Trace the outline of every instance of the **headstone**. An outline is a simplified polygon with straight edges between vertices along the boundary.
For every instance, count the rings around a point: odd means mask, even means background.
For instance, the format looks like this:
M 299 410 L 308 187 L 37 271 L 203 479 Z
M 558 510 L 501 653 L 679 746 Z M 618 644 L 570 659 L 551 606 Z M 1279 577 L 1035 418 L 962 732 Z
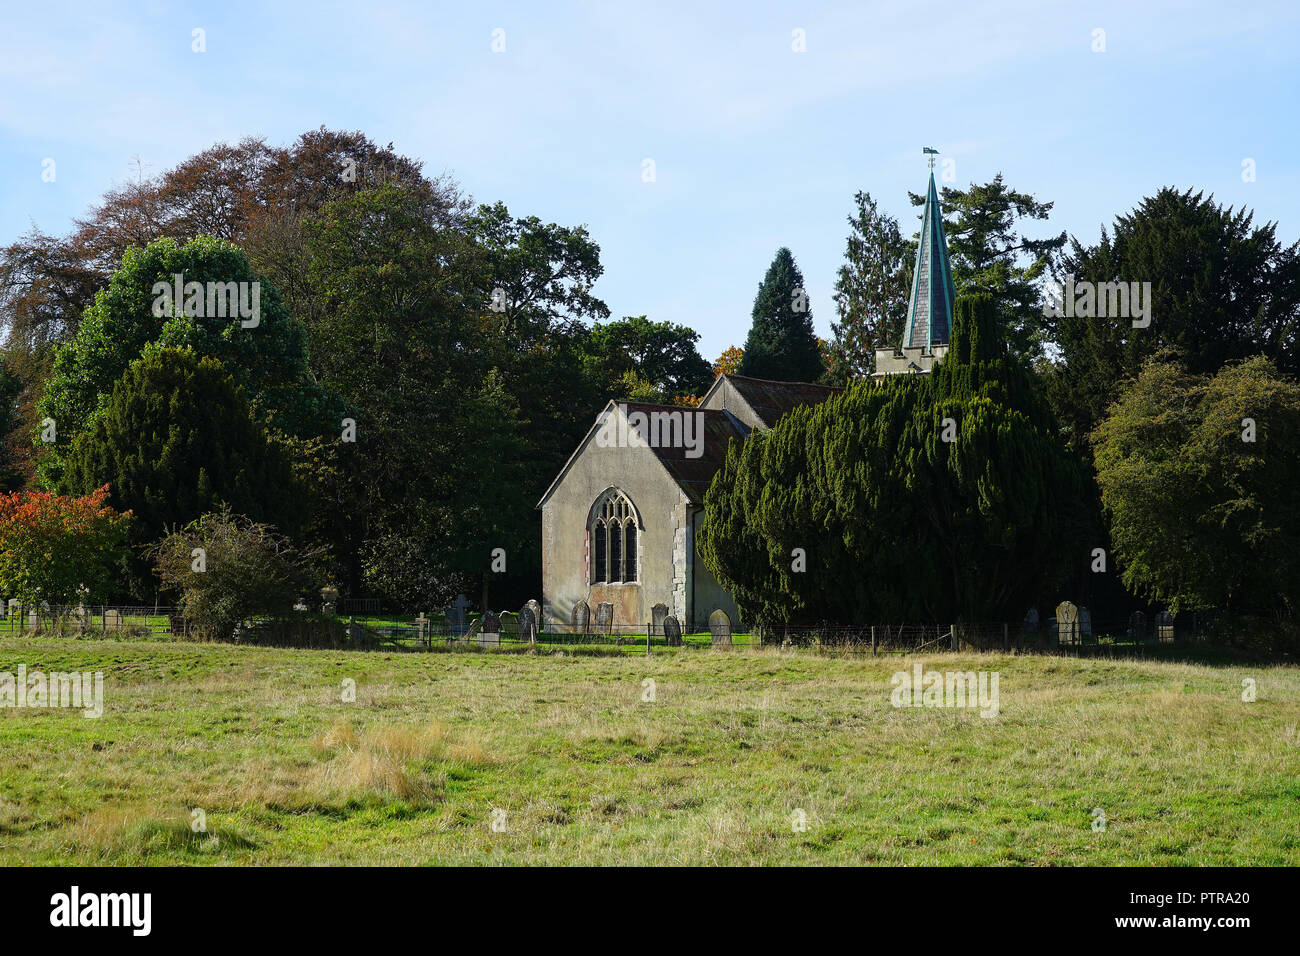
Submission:
M 1156 616 L 1155 623 L 1155 637 L 1158 642 L 1170 643 L 1175 640 L 1175 634 L 1174 615 L 1167 610 L 1163 610 Z
M 122 626 L 122 617 L 121 612 L 115 609 L 107 609 L 104 614 L 104 628 L 110 630 L 117 629 Z
M 34 609 L 29 612 L 27 626 L 30 628 L 35 629 L 39 627 L 39 621 L 38 612 Z
M 1080 635 L 1079 622 L 1079 612 L 1077 607 L 1068 600 L 1058 605 L 1056 612 L 1058 642 L 1062 644 L 1071 644 L 1078 643 Z
M 585 634 L 589 632 L 590 624 L 590 608 L 584 601 L 579 601 L 574 607 L 572 613 L 572 626 L 575 633 Z
M 89 618 L 89 613 L 84 604 L 80 604 L 70 612 L 70 617 L 76 624 L 80 633 L 85 633 L 87 629 Z
M 668 646 L 681 646 L 682 642 L 682 632 L 680 624 L 676 617 L 669 615 L 664 622 L 664 632 Z
M 360 643 L 364 637 L 364 627 L 357 623 L 354 616 L 350 616 L 346 629 L 347 637 L 350 643 Z
M 500 623 L 496 615 L 489 611 L 484 614 L 480 622 L 481 626 L 477 639 L 479 644 L 485 646 L 491 645 L 499 646 L 501 642 Z
M 724 611 L 718 609 L 710 614 L 708 623 L 712 638 L 712 645 L 717 646 L 732 646 L 730 619 Z
M 1038 631 L 1039 623 L 1039 613 L 1037 607 L 1031 607 L 1028 611 L 1024 619 L 1023 626 L 1023 632 L 1026 634 L 1034 634 Z
M 1079 607 L 1080 635 L 1082 640 L 1086 641 L 1092 639 L 1092 622 L 1089 609 L 1086 607 Z
M 46 601 L 42 601 L 40 604 L 40 610 L 43 615 L 47 615 L 50 611 L 50 604 Z
M 466 632 L 466 610 L 471 604 L 463 593 L 458 595 L 456 601 L 445 609 L 445 617 L 449 636 L 456 637 L 464 636 Z
M 520 631 L 520 622 L 518 614 L 508 611 L 499 613 L 499 629 L 501 633 L 517 636 Z
M 20 607 L 21 603 L 18 599 L 14 598 L 8 601 L 8 611 L 10 616 L 14 616 L 20 613 Z
M 603 628 L 605 633 L 609 634 L 612 628 L 613 620 L 613 604 L 608 602 L 602 602 L 598 604 L 596 612 L 596 622 L 598 627 Z
M 536 643 L 538 631 L 538 622 L 539 618 L 537 602 L 530 600 L 521 608 L 519 615 L 520 639 L 532 643 Z
M 1129 633 L 1135 641 L 1141 641 L 1145 640 L 1146 634 L 1146 618 L 1144 613 L 1140 611 L 1135 611 L 1130 615 L 1128 625 Z
M 422 610 L 414 622 L 418 630 L 418 638 L 421 643 L 429 643 L 430 639 L 430 621 Z
M 8 603 L 2 599 L 0 599 L 0 619 L 3 619 L 7 617 L 8 607 Z
M 652 635 L 663 636 L 664 634 L 663 625 L 669 613 L 669 609 L 666 604 L 660 603 L 652 606 Z
M 339 594 L 338 588 L 331 586 L 327 586 L 322 588 L 320 592 L 322 603 L 321 614 L 331 616 L 337 613 L 337 605 Z

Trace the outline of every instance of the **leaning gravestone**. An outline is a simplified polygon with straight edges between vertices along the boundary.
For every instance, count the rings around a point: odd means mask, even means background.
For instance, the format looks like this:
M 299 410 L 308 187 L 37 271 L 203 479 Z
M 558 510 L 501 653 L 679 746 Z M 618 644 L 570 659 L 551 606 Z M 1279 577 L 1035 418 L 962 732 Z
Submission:
M 665 637 L 669 646 L 682 646 L 682 633 L 680 624 L 675 616 L 670 615 L 665 619 L 663 624 Z
M 1135 611 L 1130 615 L 1128 623 L 1129 632 L 1135 641 L 1141 641 L 1145 639 L 1146 633 L 1146 619 L 1144 613 L 1140 611 Z
M 1080 634 L 1079 621 L 1079 612 L 1077 607 L 1068 600 L 1058 605 L 1056 612 L 1058 642 L 1062 644 L 1071 644 L 1078 643 Z
M 585 634 L 589 632 L 590 622 L 590 609 L 586 602 L 580 601 L 574 607 L 572 613 L 572 620 L 573 632 L 581 634 Z
M 661 636 L 664 634 L 663 627 L 669 612 L 668 606 L 662 603 L 652 606 L 652 635 Z
M 504 635 L 509 635 L 513 637 L 518 637 L 520 630 L 520 622 L 519 615 L 513 612 L 505 611 L 500 614 L 498 618 L 499 622 L 499 630 Z
M 1156 640 L 1165 643 L 1169 643 L 1173 642 L 1175 638 L 1174 617 L 1168 610 L 1164 610 L 1157 615 L 1155 621 L 1155 634 Z
M 731 629 L 731 623 L 727 614 L 720 608 L 710 614 L 708 623 L 711 634 L 713 646 L 732 646 Z
M 1080 636 L 1083 641 L 1091 640 L 1092 635 L 1092 622 L 1090 612 L 1087 607 L 1079 607 Z
M 605 601 L 598 604 L 596 612 L 596 622 L 599 628 L 603 628 L 607 636 L 611 632 L 613 621 L 613 604 Z

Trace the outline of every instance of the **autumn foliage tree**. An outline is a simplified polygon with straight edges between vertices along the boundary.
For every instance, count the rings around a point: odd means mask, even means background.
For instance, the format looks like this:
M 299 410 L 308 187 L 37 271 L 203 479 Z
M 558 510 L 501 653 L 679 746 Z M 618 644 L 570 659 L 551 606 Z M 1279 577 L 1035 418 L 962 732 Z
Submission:
M 44 601 L 54 604 L 70 604 L 79 600 L 102 601 L 112 594 L 124 556 L 129 515 L 120 514 L 108 505 L 109 489 L 104 486 L 80 498 L 35 491 L 0 494 L 0 595 L 17 598 L 26 605 Z

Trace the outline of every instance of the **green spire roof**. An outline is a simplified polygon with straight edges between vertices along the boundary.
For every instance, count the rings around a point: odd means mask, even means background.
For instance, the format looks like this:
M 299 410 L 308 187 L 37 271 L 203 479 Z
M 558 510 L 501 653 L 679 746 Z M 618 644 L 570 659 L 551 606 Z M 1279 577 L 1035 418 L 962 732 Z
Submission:
M 928 347 L 948 344 L 952 321 L 952 310 L 955 293 L 946 245 L 942 214 L 932 171 L 924 206 L 918 251 L 913 276 L 903 343 L 904 347 Z

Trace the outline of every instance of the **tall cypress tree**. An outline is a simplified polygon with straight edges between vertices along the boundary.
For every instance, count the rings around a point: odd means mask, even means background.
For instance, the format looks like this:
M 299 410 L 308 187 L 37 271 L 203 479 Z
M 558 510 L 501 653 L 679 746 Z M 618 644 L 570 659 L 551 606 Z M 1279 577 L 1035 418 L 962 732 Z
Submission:
M 812 321 L 804 279 L 789 249 L 783 246 L 777 252 L 758 290 L 752 312 L 753 321 L 738 374 L 775 380 L 813 382 L 820 378 L 825 369 Z

